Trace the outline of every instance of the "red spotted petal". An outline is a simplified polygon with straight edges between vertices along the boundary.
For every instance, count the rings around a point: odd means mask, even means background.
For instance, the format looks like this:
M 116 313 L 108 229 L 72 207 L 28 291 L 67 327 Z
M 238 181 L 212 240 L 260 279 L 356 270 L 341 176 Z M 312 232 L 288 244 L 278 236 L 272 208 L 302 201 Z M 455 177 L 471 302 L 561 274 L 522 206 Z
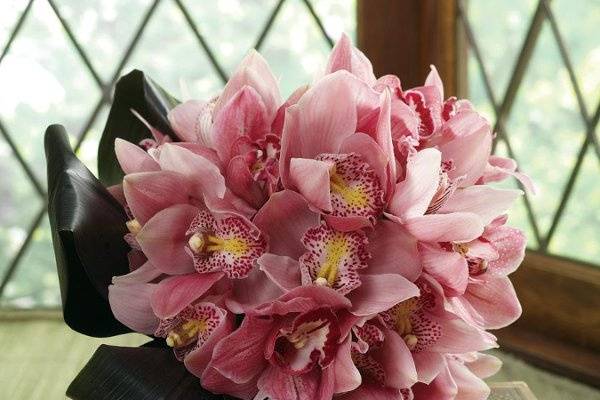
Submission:
M 367 267 L 367 261 L 370 255 L 367 249 L 367 237 L 362 231 L 340 232 L 333 229 L 322 223 L 320 226 L 309 229 L 303 237 L 302 242 L 307 250 L 300 258 L 303 285 L 309 285 L 314 283 L 328 286 L 345 295 L 360 286 L 359 270 Z

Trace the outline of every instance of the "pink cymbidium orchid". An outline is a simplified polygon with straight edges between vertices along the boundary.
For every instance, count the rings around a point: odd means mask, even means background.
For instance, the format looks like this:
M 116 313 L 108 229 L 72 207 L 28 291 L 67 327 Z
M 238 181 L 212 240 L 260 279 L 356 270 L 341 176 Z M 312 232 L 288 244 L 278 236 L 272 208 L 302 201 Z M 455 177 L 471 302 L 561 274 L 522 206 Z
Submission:
M 351 313 L 360 316 L 375 314 L 406 298 L 417 295 L 418 289 L 410 282 L 419 276 L 421 270 L 416 247 L 416 242 L 400 225 L 390 221 L 380 221 L 372 232 L 354 231 L 339 231 L 320 220 L 319 213 L 312 210 L 306 200 L 299 194 L 290 190 L 285 190 L 273 195 L 252 221 L 269 238 L 270 250 L 257 260 L 260 267 L 272 281 L 284 291 L 289 291 L 299 286 L 321 286 L 328 287 L 349 298 L 352 303 Z
M 296 104 L 288 108 L 283 132 L 280 165 L 281 177 L 284 188 L 296 190 L 306 198 L 313 208 L 323 213 L 329 224 L 339 230 L 349 231 L 373 225 L 382 213 L 386 202 L 391 195 L 396 168 L 391 141 L 389 119 L 389 93 L 378 94 L 364 83 L 346 71 L 338 71 L 324 77 L 305 93 Z M 370 122 L 360 127 L 361 116 L 368 116 Z M 323 107 L 327 103 L 334 107 Z
M 508 277 L 510 273 L 514 272 L 522 261 L 525 253 L 526 239 L 523 233 L 519 230 L 505 225 L 506 217 L 504 216 L 496 219 L 487 227 L 481 237 L 471 244 L 466 244 L 463 253 L 468 265 L 468 281 L 463 295 L 452 297 L 448 299 L 454 311 L 468 322 L 486 329 L 498 329 L 513 323 L 520 316 L 522 311 L 513 286 Z M 484 251 L 477 251 L 478 247 Z
M 442 152 L 429 147 L 412 155 L 407 162 L 405 178 L 396 185 L 396 189 L 388 207 L 389 217 L 402 223 L 410 233 L 422 242 L 441 242 L 462 243 L 474 240 L 482 234 L 485 226 L 497 216 L 504 213 L 521 192 L 516 190 L 507 190 L 497 189 L 482 185 L 465 188 L 459 187 L 464 177 L 450 178 L 447 165 L 442 162 Z
M 169 119 L 174 129 L 180 137 L 214 151 L 218 158 L 218 164 L 222 169 L 230 190 L 249 204 L 258 209 L 277 187 L 279 175 L 280 136 L 283 116 L 287 107 L 295 102 L 304 91 L 300 89 L 282 105 L 277 82 L 266 62 L 256 51 L 251 51 L 242 62 L 223 90 L 219 97 L 209 103 L 190 101 L 176 107 L 169 113 Z
M 350 350 L 347 339 L 353 319 L 347 311 L 351 306 L 348 299 L 331 289 L 317 286 L 296 288 L 270 303 L 263 305 L 248 313 L 239 329 L 221 341 L 216 347 L 209 367 L 217 371 L 223 378 L 237 385 L 243 385 L 248 382 L 257 382 L 254 399 L 289 400 L 330 400 L 336 392 L 357 387 L 360 383 L 360 378 L 349 360 Z M 203 381 L 204 387 L 216 393 L 232 393 L 221 385 L 212 386 Z
M 470 326 L 456 315 L 447 310 L 441 287 L 431 278 L 425 275 L 416 282 L 420 289 L 420 295 L 406 300 L 379 314 L 362 325 L 353 326 L 352 358 L 362 376 L 364 387 L 360 390 L 366 397 L 371 396 L 383 399 L 412 398 L 409 388 L 418 382 L 429 384 L 439 375 L 444 365 L 444 358 L 447 353 L 454 353 L 488 349 L 495 346 L 494 338 L 475 327 Z M 350 399 L 358 398 L 349 396 Z

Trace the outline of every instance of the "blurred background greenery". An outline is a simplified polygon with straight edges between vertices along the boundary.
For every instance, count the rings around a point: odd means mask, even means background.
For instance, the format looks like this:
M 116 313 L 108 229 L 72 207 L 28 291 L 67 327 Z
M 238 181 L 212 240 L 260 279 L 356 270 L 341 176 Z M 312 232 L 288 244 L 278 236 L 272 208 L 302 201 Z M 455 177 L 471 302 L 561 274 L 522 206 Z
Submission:
M 94 173 L 96 150 L 109 107 L 101 105 L 102 93 L 98 81 L 109 82 L 115 74 L 123 74 L 134 68 L 141 69 L 177 97 L 182 97 L 182 81 L 192 97 L 209 98 L 218 93 L 222 81 L 188 24 L 176 1 L 161 1 L 142 33 L 139 42 L 119 72 L 117 67 L 152 0 L 35 0 L 9 50 L 0 60 L 0 127 L 10 138 L 40 185 L 45 191 L 45 163 L 43 151 L 43 131 L 48 124 L 57 122 L 65 125 L 75 145 L 81 132 L 86 134 L 77 154 Z M 507 130 L 522 169 L 532 175 L 540 190 L 531 205 L 542 233 L 548 230 L 585 134 L 585 129 L 568 75 L 546 22 L 507 124 Z M 45 204 L 6 138 L 0 138 L 0 280 L 17 256 L 17 267 L 0 300 L 0 307 L 54 307 L 61 302 L 46 215 L 41 214 Z M 327 40 L 304 1 L 286 0 L 264 39 L 261 51 L 280 80 L 283 94 L 288 95 L 295 87 L 312 81 L 314 75 L 324 66 L 330 48 Z M 231 0 L 203 1 L 181 0 L 224 71 L 229 75 L 261 34 L 278 0 Z M 469 14 L 497 99 L 503 95 L 535 7 L 536 0 L 470 0 Z M 595 263 L 600 259 L 600 163 L 592 149 L 588 149 L 563 217 L 549 246 L 552 253 Z M 600 91 L 600 42 L 597 29 L 600 24 L 600 3 L 596 0 L 554 0 L 552 6 L 570 53 L 589 113 L 595 112 Z M 355 0 L 313 0 L 312 5 L 328 36 L 335 41 L 343 31 L 354 37 L 356 22 Z M 0 6 L 0 52 L 9 39 L 10 35 L 29 2 L 25 0 L 3 0 Z M 474 57 L 470 54 L 468 62 L 469 95 L 479 110 L 493 119 L 493 108 L 487 99 Z M 65 32 L 52 6 L 58 11 L 89 58 L 96 77 L 88 69 Z M 531 248 L 537 248 L 523 205 L 517 204 L 510 221 L 529 233 Z M 98 106 L 99 113 L 94 120 L 89 117 Z M 507 151 L 501 144 L 497 150 L 502 154 Z

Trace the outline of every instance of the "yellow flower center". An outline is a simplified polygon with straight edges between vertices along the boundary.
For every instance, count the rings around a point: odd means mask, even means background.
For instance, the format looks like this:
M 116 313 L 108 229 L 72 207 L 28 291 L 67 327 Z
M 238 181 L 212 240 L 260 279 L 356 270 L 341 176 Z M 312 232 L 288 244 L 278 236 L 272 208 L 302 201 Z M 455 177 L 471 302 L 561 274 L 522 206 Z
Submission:
M 369 203 L 369 199 L 362 186 L 358 185 L 354 186 L 349 185 L 336 171 L 335 165 L 330 172 L 330 183 L 331 189 L 334 193 L 338 193 L 349 206 L 361 208 L 366 207 Z
M 338 233 L 326 243 L 325 249 L 326 253 L 325 260 L 319 269 L 315 283 L 319 285 L 326 286 L 324 285 L 333 286 L 337 277 L 339 265 L 349 253 L 349 246 L 343 234 Z
M 166 339 L 167 345 L 171 347 L 183 347 L 189 345 L 197 340 L 198 334 L 207 331 L 208 325 L 205 319 L 192 319 L 178 326 L 169 332 Z
M 223 238 L 211 235 L 200 233 L 196 233 L 191 236 L 188 242 L 190 247 L 195 253 L 208 252 L 223 251 L 231 253 L 236 256 L 240 256 L 248 252 L 250 246 L 246 240 L 238 238 Z

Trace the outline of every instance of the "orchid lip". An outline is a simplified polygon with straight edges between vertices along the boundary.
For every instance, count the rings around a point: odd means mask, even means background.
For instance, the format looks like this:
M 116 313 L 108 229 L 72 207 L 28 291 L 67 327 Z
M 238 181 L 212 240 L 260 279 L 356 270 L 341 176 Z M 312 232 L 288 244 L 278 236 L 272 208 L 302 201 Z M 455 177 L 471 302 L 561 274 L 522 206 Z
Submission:
M 167 346 L 176 348 L 187 346 L 196 341 L 198 334 L 207 331 L 208 325 L 205 319 L 192 319 L 175 328 L 168 333 L 166 340 Z

